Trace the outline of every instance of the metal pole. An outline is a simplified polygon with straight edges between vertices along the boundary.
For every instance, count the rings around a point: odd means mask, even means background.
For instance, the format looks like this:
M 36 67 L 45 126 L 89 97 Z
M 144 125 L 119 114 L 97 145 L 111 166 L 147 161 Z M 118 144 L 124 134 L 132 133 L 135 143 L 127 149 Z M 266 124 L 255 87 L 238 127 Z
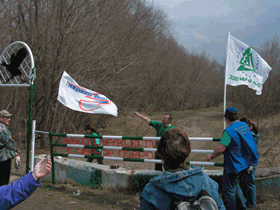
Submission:
M 33 96 L 34 86 L 32 83 L 30 86 L 30 95 L 29 112 L 28 127 L 27 140 L 27 144 L 26 161 L 26 174 L 29 173 L 30 169 L 29 164 L 30 143 L 31 133 L 32 117 L 32 108 Z
M 51 132 L 49 133 L 50 139 L 50 151 L 51 155 L 52 169 L 52 183 L 55 184 L 56 184 L 55 179 L 55 173 L 54 162 L 53 149 L 53 145 L 52 136 L 53 136 Z
M 226 50 L 227 54 L 226 61 L 225 73 L 225 77 L 224 90 L 224 111 L 223 109 L 224 113 L 223 114 L 225 113 L 226 107 L 226 89 L 227 85 L 226 81 L 228 76 L 227 72 L 228 68 L 228 53 L 229 49 L 230 35 L 230 31 L 228 34 L 228 35 L 227 52 Z M 225 117 L 223 117 L 224 123 L 224 129 L 226 129 L 226 124 Z
M 32 123 L 32 141 L 31 156 L 31 171 L 35 170 L 34 169 L 34 163 L 35 147 L 35 132 L 36 120 L 33 120 Z

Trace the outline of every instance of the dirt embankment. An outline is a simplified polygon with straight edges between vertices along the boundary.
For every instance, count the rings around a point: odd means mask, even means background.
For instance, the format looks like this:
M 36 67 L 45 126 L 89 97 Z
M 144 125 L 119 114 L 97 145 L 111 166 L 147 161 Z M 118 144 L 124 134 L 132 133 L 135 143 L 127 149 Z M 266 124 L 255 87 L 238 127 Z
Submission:
M 99 209 L 119 209 L 126 210 L 139 209 L 139 194 L 135 193 L 119 191 L 114 191 L 106 189 L 96 189 L 71 183 L 66 183 L 62 186 L 52 186 L 54 185 L 44 183 L 33 195 L 13 209 Z M 173 113 L 173 125 L 177 128 L 184 130 L 190 137 L 221 137 L 224 125 L 223 123 L 222 108 L 211 108 L 197 111 L 177 112 Z M 154 136 L 155 132 L 153 128 L 151 128 L 144 122 L 133 117 L 133 112 L 125 114 L 127 116 L 121 116 L 115 119 L 107 130 L 102 131 L 102 135 L 115 135 L 138 136 Z M 126 168 L 141 169 L 153 169 L 155 164 L 143 163 L 123 162 L 113 161 L 103 161 L 107 164 L 119 164 Z M 258 204 L 257 210 L 272 209 L 279 209 L 279 198 L 270 195 L 271 199 L 267 201 L 263 201 Z M 192 141 L 192 149 L 216 149 L 217 143 L 210 142 Z M 23 159 L 22 165 L 20 170 L 16 170 L 13 165 L 12 172 L 19 174 L 25 174 L 25 152 L 23 149 L 22 161 Z M 206 154 L 202 154 L 200 155 L 191 155 L 187 160 L 205 161 Z M 152 119 L 162 121 L 162 116 L 166 113 L 158 113 L 155 115 L 147 115 Z M 36 149 L 36 154 L 44 153 L 48 153 L 48 149 L 42 150 Z M 72 194 L 78 190 L 82 193 L 79 197 Z M 220 159 L 214 160 L 217 162 L 223 161 L 221 156 Z M 271 147 L 271 144 L 266 147 Z

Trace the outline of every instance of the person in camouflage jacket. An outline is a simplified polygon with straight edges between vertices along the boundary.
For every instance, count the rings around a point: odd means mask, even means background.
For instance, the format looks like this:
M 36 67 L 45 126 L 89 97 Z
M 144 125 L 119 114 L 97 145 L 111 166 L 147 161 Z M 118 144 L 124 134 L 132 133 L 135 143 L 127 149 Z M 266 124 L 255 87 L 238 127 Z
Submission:
M 12 137 L 11 133 L 7 126 L 9 125 L 11 118 L 12 114 L 5 110 L 1 110 L 3 111 L 0 111 L 0 166 L 1 170 L 0 177 L 0 186 L 9 184 L 11 167 L 11 160 L 20 152 L 18 148 L 16 148 L 16 144 Z

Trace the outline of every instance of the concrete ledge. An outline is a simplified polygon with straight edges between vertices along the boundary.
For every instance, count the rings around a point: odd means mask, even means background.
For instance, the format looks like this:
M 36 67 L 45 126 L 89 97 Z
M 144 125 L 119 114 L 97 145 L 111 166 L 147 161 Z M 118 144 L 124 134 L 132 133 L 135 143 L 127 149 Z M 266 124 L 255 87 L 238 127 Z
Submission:
M 99 185 L 110 188 L 114 188 L 121 187 L 129 188 L 131 184 L 131 175 L 135 172 L 132 170 L 127 170 L 122 168 L 114 169 L 110 169 L 110 166 L 106 165 L 102 165 L 94 163 L 90 163 L 73 159 L 64 158 L 64 157 L 59 158 L 55 157 L 54 161 L 55 177 L 55 182 L 57 183 L 65 181 L 66 179 L 70 179 L 77 183 L 90 186 Z M 36 156 L 34 159 L 35 164 L 45 157 L 43 153 L 42 155 Z M 50 174 L 43 178 L 42 177 L 42 181 L 52 181 L 52 174 Z
M 276 175 L 274 175 L 266 177 L 257 177 L 255 181 L 256 181 L 257 193 L 257 198 L 263 201 L 268 200 L 266 199 L 271 198 L 271 194 L 272 195 L 276 197 L 280 197 L 280 174 Z
M 98 185 L 110 188 L 125 188 L 142 191 L 142 190 L 152 177 L 160 175 L 163 172 L 151 170 L 129 170 L 122 168 L 114 169 L 110 169 L 110 166 L 106 165 L 102 165 L 94 163 L 90 163 L 73 159 L 64 158 L 64 157 L 59 158 L 55 157 L 54 170 L 55 168 L 55 182 L 58 183 L 70 179 L 77 183 L 82 184 L 80 185 L 94 186 Z M 271 195 L 280 196 L 280 190 L 279 192 L 280 182 L 280 168 L 272 168 L 266 169 L 260 168 L 262 169 L 257 169 L 256 174 L 257 196 L 263 198 L 268 195 L 268 191 Z M 204 173 L 209 175 L 212 179 L 219 183 L 221 190 L 221 178 L 223 174 L 223 170 L 204 170 Z M 52 175 L 50 174 L 43 178 L 42 177 L 42 181 L 52 181 Z M 40 160 L 46 156 L 43 154 L 35 157 L 35 164 Z
M 110 167 L 108 166 L 101 166 L 97 164 L 81 161 L 65 158 L 56 158 L 55 156 L 54 160 L 55 178 L 55 182 L 57 183 L 65 181 L 66 179 L 70 179 L 77 183 L 81 184 L 82 185 L 89 185 L 87 186 L 100 185 L 102 182 L 102 170 L 107 170 L 105 169 Z M 45 157 L 44 153 L 43 155 L 36 156 L 34 159 L 35 164 Z M 42 178 L 42 181 L 52 181 L 52 174 L 48 174 L 46 177 Z
M 127 188 L 135 190 L 142 190 L 152 177 L 160 175 L 163 172 L 151 170 L 129 170 L 122 168 L 114 169 L 110 169 L 110 166 L 106 165 L 102 165 L 94 163 L 90 163 L 83 161 L 61 157 L 55 157 L 54 160 L 55 178 L 55 182 L 58 183 L 65 181 L 66 179 L 70 179 L 79 184 L 84 185 L 90 186 L 99 185 L 110 188 L 115 188 L 120 187 Z M 204 172 L 210 176 L 215 180 L 219 181 L 218 180 L 221 176 L 223 172 L 222 170 L 205 170 Z M 35 164 L 45 157 L 45 153 L 35 157 Z M 52 174 L 50 174 L 43 178 L 42 177 L 42 181 L 52 181 Z
M 142 191 L 145 186 L 150 180 L 152 178 L 161 174 L 163 173 L 161 171 L 147 170 L 135 170 L 131 175 L 129 184 L 129 188 L 133 190 L 138 190 Z M 143 164 L 145 164 L 144 162 Z

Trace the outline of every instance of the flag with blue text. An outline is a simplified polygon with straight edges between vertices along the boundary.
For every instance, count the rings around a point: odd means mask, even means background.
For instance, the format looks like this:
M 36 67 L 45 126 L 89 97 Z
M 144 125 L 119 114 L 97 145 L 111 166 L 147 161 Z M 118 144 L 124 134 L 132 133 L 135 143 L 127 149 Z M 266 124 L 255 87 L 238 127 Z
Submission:
M 268 77 L 269 71 L 270 73 L 271 68 L 263 58 L 253 49 L 244 43 L 230 35 L 229 34 L 228 43 L 227 58 L 226 69 L 226 73 L 225 84 L 228 84 L 232 86 L 245 85 L 254 90 L 256 90 L 256 94 L 258 95 L 262 94 L 262 86 Z
M 85 88 L 78 85 L 78 84 L 68 73 L 64 72 L 60 81 L 58 97 L 57 100 L 61 102 L 65 106 L 73 110 L 87 113 L 100 114 L 107 114 L 117 116 L 118 112 L 117 106 L 110 100 L 105 96 L 101 94 Z

